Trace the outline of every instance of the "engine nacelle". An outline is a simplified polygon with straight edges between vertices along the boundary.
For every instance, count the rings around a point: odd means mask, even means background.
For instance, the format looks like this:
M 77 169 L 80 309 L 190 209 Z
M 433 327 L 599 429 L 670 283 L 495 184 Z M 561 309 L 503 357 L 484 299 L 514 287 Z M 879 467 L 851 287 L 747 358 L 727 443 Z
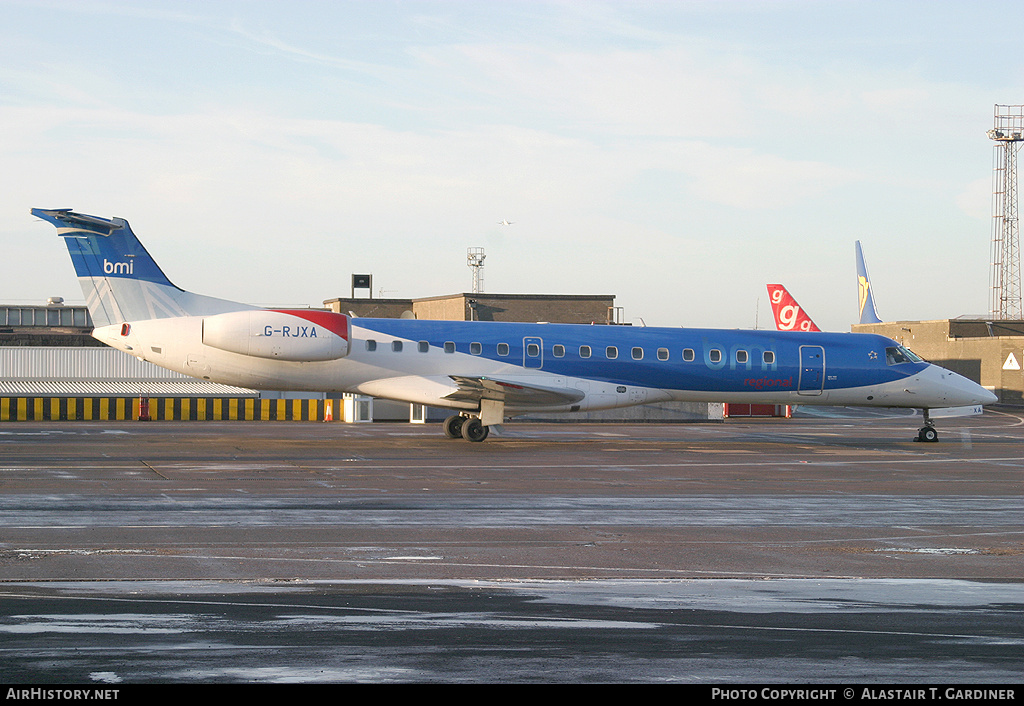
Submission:
M 337 313 L 313 310 L 247 310 L 205 317 L 203 321 L 202 341 L 206 345 L 234 353 L 262 358 L 301 362 L 324 361 L 345 357 L 349 351 L 349 317 Z

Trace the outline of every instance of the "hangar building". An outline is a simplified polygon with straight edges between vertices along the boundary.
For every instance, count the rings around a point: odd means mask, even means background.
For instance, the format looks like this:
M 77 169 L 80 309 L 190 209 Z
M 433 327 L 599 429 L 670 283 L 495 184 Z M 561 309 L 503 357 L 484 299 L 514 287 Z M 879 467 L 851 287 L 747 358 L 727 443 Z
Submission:
M 451 295 L 412 299 L 339 298 L 326 300 L 323 305 L 334 312 L 370 318 L 412 318 L 429 320 L 539 322 L 588 324 L 620 323 L 614 303 L 614 295 L 553 295 L 460 293 Z

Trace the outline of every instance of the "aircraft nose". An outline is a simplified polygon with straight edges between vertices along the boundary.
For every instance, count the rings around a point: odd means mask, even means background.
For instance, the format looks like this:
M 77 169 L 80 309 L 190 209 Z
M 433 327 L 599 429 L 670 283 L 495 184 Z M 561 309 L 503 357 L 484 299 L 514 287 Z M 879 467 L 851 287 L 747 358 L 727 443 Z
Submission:
M 938 376 L 942 389 L 942 394 L 949 406 L 985 405 L 997 402 L 998 398 L 994 393 L 969 379 L 939 366 L 932 365 L 932 374 Z

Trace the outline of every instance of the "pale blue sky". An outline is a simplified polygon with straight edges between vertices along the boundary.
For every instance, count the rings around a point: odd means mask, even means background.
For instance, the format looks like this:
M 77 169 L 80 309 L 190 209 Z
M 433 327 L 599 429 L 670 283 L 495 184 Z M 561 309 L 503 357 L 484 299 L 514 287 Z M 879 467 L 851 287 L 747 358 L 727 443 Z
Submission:
M 348 293 L 351 272 L 373 272 L 375 295 L 415 298 L 470 290 L 467 247 L 486 247 L 485 288 L 489 292 L 616 294 L 628 321 L 658 325 L 772 327 L 764 284 L 781 281 L 825 330 L 848 330 L 856 315 L 854 240 L 862 240 L 883 319 L 927 319 L 987 312 L 988 300 L 993 104 L 1024 103 L 1023 4 L 1016 2 L 747 2 L 266 2 L 23 2 L 0 0 L 0 232 L 6 255 L 0 262 L 0 301 L 44 301 L 49 295 L 82 300 L 66 251 L 49 226 L 28 215 L 32 206 L 127 218 L 173 282 L 187 289 L 258 304 L 311 305 Z

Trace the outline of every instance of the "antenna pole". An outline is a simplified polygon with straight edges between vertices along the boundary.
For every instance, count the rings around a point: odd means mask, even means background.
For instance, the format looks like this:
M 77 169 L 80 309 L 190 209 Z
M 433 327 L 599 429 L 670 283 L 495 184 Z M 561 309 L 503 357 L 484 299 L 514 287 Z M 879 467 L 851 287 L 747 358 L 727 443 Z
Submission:
M 999 105 L 995 107 L 994 128 L 987 133 L 995 143 L 993 162 L 993 221 L 991 251 L 991 314 L 992 318 L 1022 320 L 1020 253 L 1018 215 L 1018 203 L 1017 154 L 1024 139 L 1024 105 Z

